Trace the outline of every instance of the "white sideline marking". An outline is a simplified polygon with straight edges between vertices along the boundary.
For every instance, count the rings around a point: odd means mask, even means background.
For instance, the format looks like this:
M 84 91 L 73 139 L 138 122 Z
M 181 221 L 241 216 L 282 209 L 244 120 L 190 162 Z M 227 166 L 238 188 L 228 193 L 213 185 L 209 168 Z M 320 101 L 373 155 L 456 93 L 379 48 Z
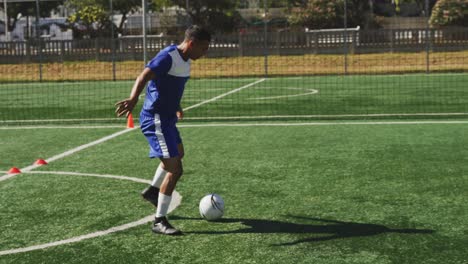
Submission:
M 431 120 L 427 121 L 354 121 L 344 122 L 340 121 L 332 122 L 286 122 L 264 123 L 219 123 L 185 124 L 180 124 L 176 126 L 180 128 L 201 127 L 228 127 L 271 126 L 315 126 L 348 125 L 407 125 L 430 124 L 468 124 L 468 119 L 467 121 L 459 120 L 452 120 L 454 121 L 446 120 Z M 55 129 L 72 128 L 67 126 L 27 127 L 18 126 L 16 127 L 10 127 L 0 128 L 0 130 L 6 130 L 39 129 Z M 100 128 L 102 127 L 91 127 L 83 127 L 89 129 Z M 0 173 L 6 173 L 6 171 L 0 171 Z M 82 127 L 76 127 L 79 128 L 84 128 Z
M 187 117 L 183 119 L 190 120 L 218 120 L 223 119 L 227 120 L 232 119 L 267 119 L 290 118 L 325 118 L 358 117 L 388 117 L 397 116 L 395 117 L 402 116 L 463 116 L 468 115 L 468 112 L 461 112 L 457 113 L 406 113 L 372 114 L 349 114 L 327 115 L 282 115 L 260 116 L 232 116 L 210 117 Z
M 199 103 L 188 107 L 182 110 L 186 111 L 195 108 L 204 104 L 212 102 L 217 100 L 228 95 L 232 94 L 247 88 L 257 84 L 266 80 L 264 78 L 238 88 L 222 94 L 207 100 L 203 101 Z
M 265 119 L 288 118 L 325 118 L 348 117 L 381 117 L 404 116 L 457 116 L 468 115 L 468 112 L 457 112 L 453 113 L 393 113 L 371 114 L 348 114 L 326 115 L 282 115 L 260 116 L 244 116 L 212 117 L 185 117 L 184 120 L 195 120 L 202 119 L 206 120 L 227 119 L 259 119 L 257 118 Z M 118 120 L 118 118 L 102 118 L 98 119 L 59 119 L 37 120 L 6 120 L 0 121 L 0 124 L 5 123 L 23 123 L 54 122 L 65 122 L 88 121 L 107 121 Z M 136 116 L 133 120 L 139 120 Z M 190 106 L 189 109 L 194 108 L 194 106 Z M 109 129 L 114 126 L 109 125 Z M 105 126 L 95 126 L 98 127 L 107 127 Z M 117 127 L 122 127 L 122 125 Z M 91 126 L 87 126 L 90 127 L 95 127 Z M 79 128 L 78 126 L 75 127 Z
M 135 227 L 149 222 L 155 218 L 153 214 L 145 217 L 136 221 L 104 230 L 91 233 L 84 235 L 74 237 L 67 239 L 44 244 L 36 245 L 28 247 L 12 249 L 8 250 L 0 251 L 0 255 L 6 255 L 25 252 L 57 246 L 81 241 L 86 239 L 93 238 L 110 234 L 116 232 L 121 231 Z M 142 179 L 125 176 L 107 175 L 83 173 L 70 172 L 50 171 L 40 171 L 36 172 L 25 172 L 32 174 L 56 174 L 60 175 L 83 176 L 87 176 L 116 179 L 134 181 L 134 182 L 150 184 L 151 181 Z M 174 191 L 172 196 L 172 200 L 168 210 L 169 214 L 171 212 L 180 205 L 182 198 L 180 194 L 176 191 Z
M 34 82 L 12 83 L 8 83 L 0 84 L 0 87 L 5 88 L 3 87 L 18 86 L 22 87 L 25 86 L 70 86 L 88 84 L 92 84 L 98 82 L 101 84 L 103 83 L 108 84 L 113 84 L 111 85 L 127 83 L 133 84 L 136 81 L 132 80 L 118 80 L 116 81 L 79 81 L 75 82 L 71 81 L 67 82 L 52 82 L 54 81 L 40 83 Z M 222 78 L 217 80 L 224 82 L 238 82 L 251 80 L 255 80 L 257 78 Z M 201 81 L 198 79 L 192 79 L 192 81 Z
M 72 149 L 57 155 L 51 157 L 46 159 L 46 162 L 49 163 L 73 154 L 82 150 L 101 143 L 107 141 L 116 137 L 134 130 L 136 128 L 131 128 L 133 129 L 126 129 L 110 135 L 97 140 L 91 142 Z M 21 169 L 19 169 L 23 172 L 27 172 L 32 170 L 40 166 L 41 165 L 32 165 Z M 20 174 L 6 174 L 0 177 L 0 182 L 15 176 Z
M 25 129 L 99 129 L 118 128 L 122 128 L 122 125 L 117 125 L 99 126 L 101 125 L 93 126 L 70 126 L 65 125 L 61 126 L 11 126 L 1 127 L 0 125 L 0 130 L 11 130 L 20 129 L 18 130 Z
M 19 123 L 38 122 L 68 122 L 87 121 L 114 121 L 121 120 L 121 118 L 89 118 L 87 119 L 45 119 L 25 120 L 6 120 L 0 121 L 0 123 Z
M 267 127 L 274 126 L 328 126 L 351 125 L 412 125 L 435 124 L 468 124 L 468 120 L 464 121 L 393 121 L 371 122 L 315 122 L 288 123 L 224 123 L 202 124 L 186 124 L 178 125 L 179 128 L 202 127 L 259 127 L 263 126 Z

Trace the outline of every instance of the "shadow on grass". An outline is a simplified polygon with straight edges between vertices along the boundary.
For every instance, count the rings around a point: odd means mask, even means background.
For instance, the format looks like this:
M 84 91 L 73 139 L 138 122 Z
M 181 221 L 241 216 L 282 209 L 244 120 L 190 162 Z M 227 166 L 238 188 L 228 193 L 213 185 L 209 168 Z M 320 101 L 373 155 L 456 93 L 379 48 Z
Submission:
M 184 232 L 188 234 L 238 234 L 247 233 L 270 234 L 277 234 L 281 233 L 288 234 L 309 234 L 313 235 L 322 234 L 326 234 L 323 236 L 306 238 L 287 243 L 275 244 L 277 246 L 283 246 L 292 245 L 309 242 L 315 242 L 356 237 L 373 236 L 386 233 L 419 234 L 431 234 L 435 232 L 434 230 L 422 229 L 409 229 L 389 228 L 383 225 L 363 223 L 345 222 L 341 221 L 297 216 L 287 216 L 289 217 L 304 220 L 319 222 L 322 224 L 300 224 L 287 222 L 267 220 L 257 219 L 237 219 L 233 218 L 221 219 L 214 222 L 221 223 L 240 223 L 246 226 L 246 228 L 228 231 L 204 231 Z M 204 220 L 201 218 L 188 218 L 175 216 L 171 219 L 188 220 Z

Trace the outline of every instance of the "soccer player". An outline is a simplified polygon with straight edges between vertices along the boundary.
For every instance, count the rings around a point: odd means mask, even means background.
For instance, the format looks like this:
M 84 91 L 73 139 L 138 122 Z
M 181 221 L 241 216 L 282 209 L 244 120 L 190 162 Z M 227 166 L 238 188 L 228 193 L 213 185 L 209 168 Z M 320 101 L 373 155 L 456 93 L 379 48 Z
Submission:
M 148 141 L 150 149 L 149 158 L 159 158 L 161 162 L 156 171 L 151 185 L 141 193 L 142 197 L 151 203 L 156 207 L 156 216 L 152 228 L 152 232 L 169 235 L 178 235 L 182 233 L 170 224 L 166 216 L 173 191 L 183 172 L 182 161 L 184 154 L 184 148 L 176 124 L 179 119 L 183 118 L 183 113 L 180 103 L 184 90 L 185 85 L 189 78 L 191 61 L 196 60 L 206 54 L 211 40 L 210 32 L 199 26 L 193 25 L 186 30 L 183 42 L 178 45 L 170 45 L 162 50 L 147 64 L 145 68 L 135 81 L 129 98 L 116 103 L 116 112 L 118 116 L 128 115 L 136 105 L 140 94 L 149 80 L 147 90 L 140 118 L 141 129 Z

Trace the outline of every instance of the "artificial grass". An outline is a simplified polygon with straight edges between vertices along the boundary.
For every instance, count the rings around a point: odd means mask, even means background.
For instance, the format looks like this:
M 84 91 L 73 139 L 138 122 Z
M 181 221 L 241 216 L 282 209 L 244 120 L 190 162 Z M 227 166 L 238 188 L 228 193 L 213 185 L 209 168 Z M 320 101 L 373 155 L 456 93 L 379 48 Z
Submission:
M 182 205 L 171 214 L 172 223 L 186 234 L 180 237 L 159 236 L 150 233 L 149 224 L 140 226 L 121 232 L 72 244 L 12 255 L 0 256 L 0 263 L 465 263 L 467 215 L 465 195 L 468 190 L 467 137 L 464 132 L 466 124 L 413 124 L 413 125 L 331 125 L 290 127 L 196 127 L 180 129 L 187 153 L 184 159 L 185 173 L 176 189 L 183 195 Z M 147 149 L 143 136 L 136 131 L 121 136 L 40 168 L 43 171 L 77 171 L 133 176 L 150 180 L 158 163 L 146 157 Z M 77 201 L 77 209 L 84 213 L 78 216 L 77 223 L 88 222 L 73 229 L 77 233 L 87 226 L 107 228 L 115 222 L 103 223 L 98 213 L 111 217 L 114 209 L 119 217 L 151 214 L 154 210 L 144 202 L 135 200 L 143 186 L 136 183 L 105 182 L 113 180 L 95 178 L 63 181 L 75 187 L 84 186 L 90 193 L 86 197 L 97 205 L 88 209 Z M 56 215 L 36 212 L 37 217 L 47 217 L 41 221 L 44 235 L 49 229 L 59 229 L 67 225 L 59 216 L 70 209 L 65 203 L 50 200 L 50 195 L 40 192 L 47 186 L 38 185 L 35 190 L 34 180 L 40 178 L 40 182 L 62 182 L 61 176 L 40 175 L 20 175 L 0 183 L 3 196 L 22 197 L 16 187 L 27 186 L 35 193 L 34 199 L 45 199 L 42 205 L 54 204 Z M 226 213 L 222 221 L 208 222 L 201 219 L 198 214 L 198 202 L 207 192 L 218 192 L 226 202 Z M 24 238 L 29 229 L 12 228 L 8 233 L 0 235 L 0 241 L 18 231 L 16 244 L 29 243 Z M 51 184 L 48 192 L 59 192 L 56 195 L 72 194 L 76 191 L 59 183 Z M 3 206 L 18 213 L 32 206 L 18 201 Z M 16 218 L 2 214 L 2 221 L 10 222 L 26 216 L 19 213 Z M 116 198 L 118 201 L 107 209 L 100 202 Z M 50 240 L 58 238 L 60 232 L 51 230 Z M 105 194 L 98 194 L 104 188 Z

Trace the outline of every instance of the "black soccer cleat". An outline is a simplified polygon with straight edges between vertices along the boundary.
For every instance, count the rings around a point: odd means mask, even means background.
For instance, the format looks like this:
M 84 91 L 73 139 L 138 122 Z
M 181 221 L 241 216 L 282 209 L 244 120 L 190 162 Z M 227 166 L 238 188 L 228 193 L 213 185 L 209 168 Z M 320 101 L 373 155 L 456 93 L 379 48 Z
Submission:
M 150 186 L 145 189 L 141 192 L 141 196 L 146 200 L 152 204 L 156 207 L 158 206 L 159 188 L 155 187 L 150 185 Z
M 154 223 L 152 227 L 152 231 L 155 233 L 167 235 L 182 235 L 182 232 L 179 230 L 173 227 L 168 221 L 166 217 L 157 218 L 156 216 Z

